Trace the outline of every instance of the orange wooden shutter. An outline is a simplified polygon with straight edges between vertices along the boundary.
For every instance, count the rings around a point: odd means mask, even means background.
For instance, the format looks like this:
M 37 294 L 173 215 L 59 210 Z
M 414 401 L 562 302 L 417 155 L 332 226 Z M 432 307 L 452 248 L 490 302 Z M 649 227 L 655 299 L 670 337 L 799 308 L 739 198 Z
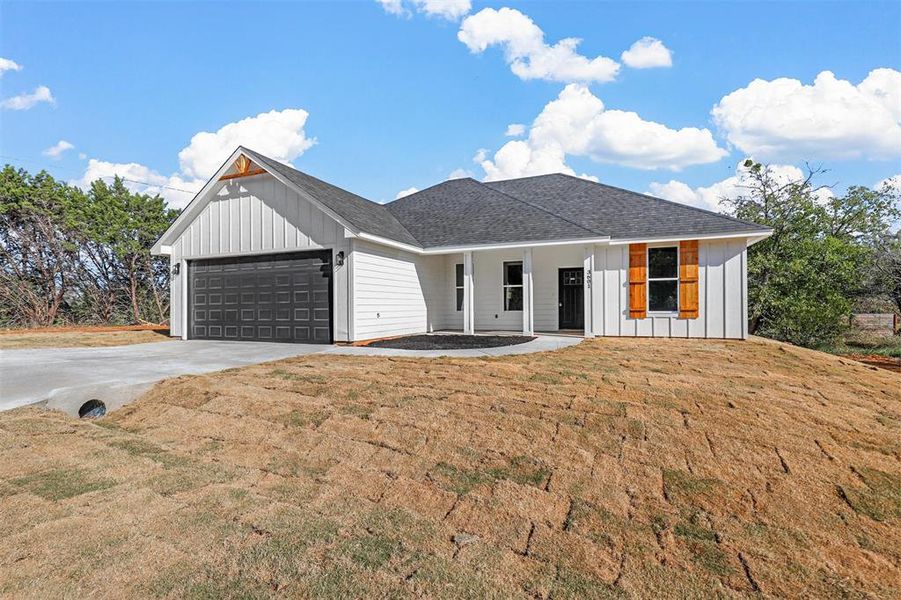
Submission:
M 630 318 L 639 319 L 645 318 L 647 314 L 647 245 L 643 243 L 629 245 L 629 314 Z
M 698 241 L 694 240 L 680 241 L 679 263 L 679 319 L 696 319 L 699 315 L 699 292 Z

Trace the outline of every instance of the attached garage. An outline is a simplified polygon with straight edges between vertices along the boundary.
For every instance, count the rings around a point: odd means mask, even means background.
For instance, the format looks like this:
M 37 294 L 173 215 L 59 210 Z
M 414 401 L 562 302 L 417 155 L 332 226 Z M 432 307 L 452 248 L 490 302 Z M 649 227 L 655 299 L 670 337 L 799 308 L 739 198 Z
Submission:
M 329 343 L 333 342 L 332 323 L 332 265 L 331 250 L 254 256 L 232 257 L 189 261 L 189 339 L 197 339 L 313 343 Z

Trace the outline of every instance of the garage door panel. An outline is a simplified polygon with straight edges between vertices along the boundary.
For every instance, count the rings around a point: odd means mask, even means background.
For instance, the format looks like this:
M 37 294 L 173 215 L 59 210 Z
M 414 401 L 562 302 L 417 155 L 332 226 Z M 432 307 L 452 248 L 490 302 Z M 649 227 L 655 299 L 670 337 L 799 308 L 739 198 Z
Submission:
M 240 257 L 191 261 L 189 266 L 192 306 L 189 312 L 192 318 L 191 337 L 197 339 L 224 339 L 328 343 L 332 342 L 331 287 L 331 251 L 308 253 L 296 253 L 258 257 Z

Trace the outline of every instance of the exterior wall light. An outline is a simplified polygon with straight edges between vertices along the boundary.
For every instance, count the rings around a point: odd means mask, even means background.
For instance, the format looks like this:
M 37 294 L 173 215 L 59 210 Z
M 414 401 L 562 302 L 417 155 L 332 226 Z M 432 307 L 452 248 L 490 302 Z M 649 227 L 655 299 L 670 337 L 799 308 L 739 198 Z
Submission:
M 177 276 L 180 272 L 180 263 L 177 263 L 172 266 L 172 274 Z
M 339 251 L 336 256 L 336 265 L 339 266 L 343 266 L 344 264 L 345 259 L 345 255 L 344 251 Z

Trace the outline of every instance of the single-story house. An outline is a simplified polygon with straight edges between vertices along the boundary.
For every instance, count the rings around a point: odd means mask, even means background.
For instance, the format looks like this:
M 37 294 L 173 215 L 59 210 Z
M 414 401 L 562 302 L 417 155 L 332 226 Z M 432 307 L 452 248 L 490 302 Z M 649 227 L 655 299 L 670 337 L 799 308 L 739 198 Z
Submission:
M 747 334 L 747 247 L 771 234 L 767 228 L 727 216 L 566 175 L 554 174 L 482 183 L 469 178 L 449 180 L 386 204 L 378 204 L 243 147 L 238 147 L 153 247 L 153 253 L 171 257 L 171 333 L 185 339 L 247 340 L 322 343 L 347 342 L 436 331 L 571 332 L 586 336 L 646 336 L 743 339 Z

